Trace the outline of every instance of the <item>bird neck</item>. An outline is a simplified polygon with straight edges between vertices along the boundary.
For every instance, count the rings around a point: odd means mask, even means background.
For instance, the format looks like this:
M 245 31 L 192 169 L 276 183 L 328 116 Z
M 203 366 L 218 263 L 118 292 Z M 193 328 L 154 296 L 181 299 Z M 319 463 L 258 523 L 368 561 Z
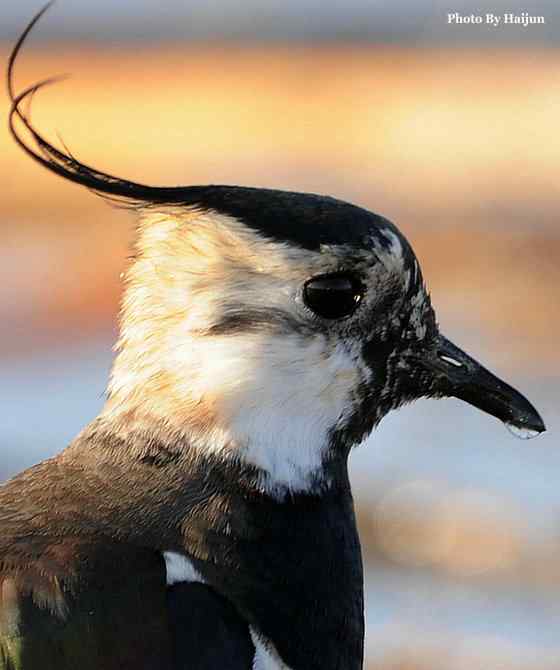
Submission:
M 267 471 L 245 461 L 238 452 L 227 450 L 217 453 L 193 442 L 188 434 L 140 412 L 132 412 L 127 416 L 120 416 L 117 422 L 102 415 L 92 422 L 54 461 L 71 470 L 67 481 L 83 477 L 82 494 L 104 498 L 109 505 L 103 509 L 115 509 L 115 516 L 127 521 L 139 514 L 142 519 L 118 529 L 120 533 L 142 534 L 155 525 L 155 534 L 160 538 L 162 526 L 170 532 L 164 541 L 168 544 L 183 541 L 170 531 L 184 527 L 184 514 L 192 515 L 193 501 L 202 504 L 222 499 L 222 519 L 234 500 L 243 507 L 246 500 L 282 504 L 298 499 L 328 500 L 342 492 L 349 496 L 350 490 L 347 468 L 347 451 L 325 449 L 327 454 L 315 481 L 310 480 L 309 490 L 301 491 L 272 485 Z M 95 511 L 97 505 L 85 506 L 88 511 Z
M 310 393 L 294 384 L 292 377 L 275 379 L 264 385 L 262 377 L 249 370 L 244 372 L 236 367 L 224 377 L 219 371 L 196 381 L 201 368 L 210 367 L 211 356 L 206 345 L 197 348 L 193 345 L 204 364 L 192 362 L 192 373 L 178 374 L 163 373 L 157 366 L 152 370 L 145 361 L 138 370 L 126 361 L 129 350 L 121 352 L 115 363 L 112 385 L 101 418 L 111 426 L 111 430 L 126 437 L 139 432 L 156 434 L 160 442 L 174 445 L 175 450 L 186 446 L 187 451 L 199 450 L 201 458 L 242 463 L 259 474 L 259 488 L 280 499 L 290 492 L 313 492 L 329 486 L 329 461 L 345 450 L 339 444 L 335 450 L 330 448 L 332 429 L 343 411 L 342 406 L 325 407 L 325 393 L 316 403 Z M 237 344 L 230 342 L 227 347 L 228 355 L 222 357 L 221 364 L 231 356 L 237 361 L 251 359 L 251 353 L 236 349 Z
M 103 500 L 80 501 L 80 509 L 88 509 L 94 518 L 83 523 L 84 527 L 97 529 L 134 543 L 187 555 L 202 578 L 229 599 L 266 641 L 270 641 L 289 668 L 342 668 L 353 670 L 361 669 L 363 637 L 363 579 L 360 549 L 345 458 L 331 461 L 328 466 L 332 485 L 319 494 L 294 493 L 280 500 L 262 490 L 259 471 L 233 460 L 224 461 L 211 454 L 206 456 L 163 428 L 156 434 L 137 424 L 126 431 L 99 420 L 90 425 L 60 458 L 67 467 L 80 468 L 87 483 L 79 488 L 94 493 Z

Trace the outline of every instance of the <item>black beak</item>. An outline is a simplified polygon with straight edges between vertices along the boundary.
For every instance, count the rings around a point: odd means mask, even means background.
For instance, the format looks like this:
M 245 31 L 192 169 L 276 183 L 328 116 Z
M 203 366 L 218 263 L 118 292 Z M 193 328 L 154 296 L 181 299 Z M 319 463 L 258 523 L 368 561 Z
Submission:
M 546 430 L 543 420 L 533 405 L 521 394 L 489 371 L 443 336 L 439 335 L 433 349 L 421 362 L 422 366 L 430 370 L 433 376 L 432 382 L 434 391 L 439 395 L 456 397 L 499 419 L 522 437 L 530 437 Z

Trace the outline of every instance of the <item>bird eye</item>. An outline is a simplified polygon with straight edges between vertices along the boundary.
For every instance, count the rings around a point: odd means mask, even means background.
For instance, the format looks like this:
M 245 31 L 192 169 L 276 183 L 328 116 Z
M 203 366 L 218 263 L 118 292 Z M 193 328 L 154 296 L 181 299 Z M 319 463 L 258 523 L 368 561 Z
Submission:
M 337 319 L 348 316 L 354 312 L 363 297 L 365 289 L 361 282 L 349 275 L 337 273 L 333 274 L 317 276 L 308 280 L 303 289 L 303 298 L 306 305 L 318 316 L 328 319 Z

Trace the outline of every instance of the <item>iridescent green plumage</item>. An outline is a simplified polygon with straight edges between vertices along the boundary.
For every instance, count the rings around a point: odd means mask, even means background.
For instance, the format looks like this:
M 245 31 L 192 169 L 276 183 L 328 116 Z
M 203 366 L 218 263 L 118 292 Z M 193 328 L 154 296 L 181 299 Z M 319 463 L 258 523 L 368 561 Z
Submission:
M 65 568 L 72 577 L 67 580 L 57 577 L 60 598 L 53 602 L 52 575 L 35 578 L 31 593 L 16 572 L 2 574 L 4 599 L 1 606 L 0 670 L 114 670 L 125 668 L 166 670 L 173 667 L 171 638 L 166 611 L 165 565 L 160 554 L 101 540 L 96 543 L 71 543 L 75 551 L 74 556 L 69 556 L 62 541 L 59 545 L 67 561 Z

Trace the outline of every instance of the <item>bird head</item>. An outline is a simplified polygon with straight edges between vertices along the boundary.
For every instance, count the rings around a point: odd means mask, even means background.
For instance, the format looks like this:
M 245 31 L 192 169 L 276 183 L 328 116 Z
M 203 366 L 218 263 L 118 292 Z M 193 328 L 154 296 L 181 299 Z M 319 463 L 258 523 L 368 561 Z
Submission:
M 406 239 L 389 220 L 350 204 L 317 195 L 224 186 L 210 186 L 185 189 L 182 203 L 142 206 L 135 257 L 127 273 L 119 353 L 115 364 L 106 411 L 114 417 L 130 415 L 130 409 L 171 424 L 207 453 L 237 458 L 260 469 L 274 487 L 303 490 L 322 484 L 327 459 L 347 454 L 351 446 L 362 441 L 388 412 L 418 398 L 455 396 L 520 429 L 540 431 L 545 428 L 533 405 L 440 334 L 418 261 Z
M 33 159 L 58 175 L 137 209 L 140 219 L 135 255 L 127 274 L 118 349 L 104 415 L 121 424 L 134 416 L 153 425 L 159 422 L 183 435 L 190 444 L 219 458 L 241 460 L 261 472 L 264 487 L 296 491 L 327 485 L 325 463 L 334 458 L 345 458 L 351 446 L 362 441 L 388 412 L 418 398 L 455 396 L 523 431 L 544 431 L 543 421 L 530 402 L 444 337 L 440 332 L 418 262 L 408 241 L 390 221 L 362 208 L 324 196 L 263 189 L 222 186 L 154 187 L 125 180 L 87 165 L 49 143 L 32 126 L 22 106 L 44 83 L 15 94 L 12 71 L 18 52 L 40 13 L 20 38 L 9 61 L 8 88 L 12 103 L 10 122 L 15 140 Z

